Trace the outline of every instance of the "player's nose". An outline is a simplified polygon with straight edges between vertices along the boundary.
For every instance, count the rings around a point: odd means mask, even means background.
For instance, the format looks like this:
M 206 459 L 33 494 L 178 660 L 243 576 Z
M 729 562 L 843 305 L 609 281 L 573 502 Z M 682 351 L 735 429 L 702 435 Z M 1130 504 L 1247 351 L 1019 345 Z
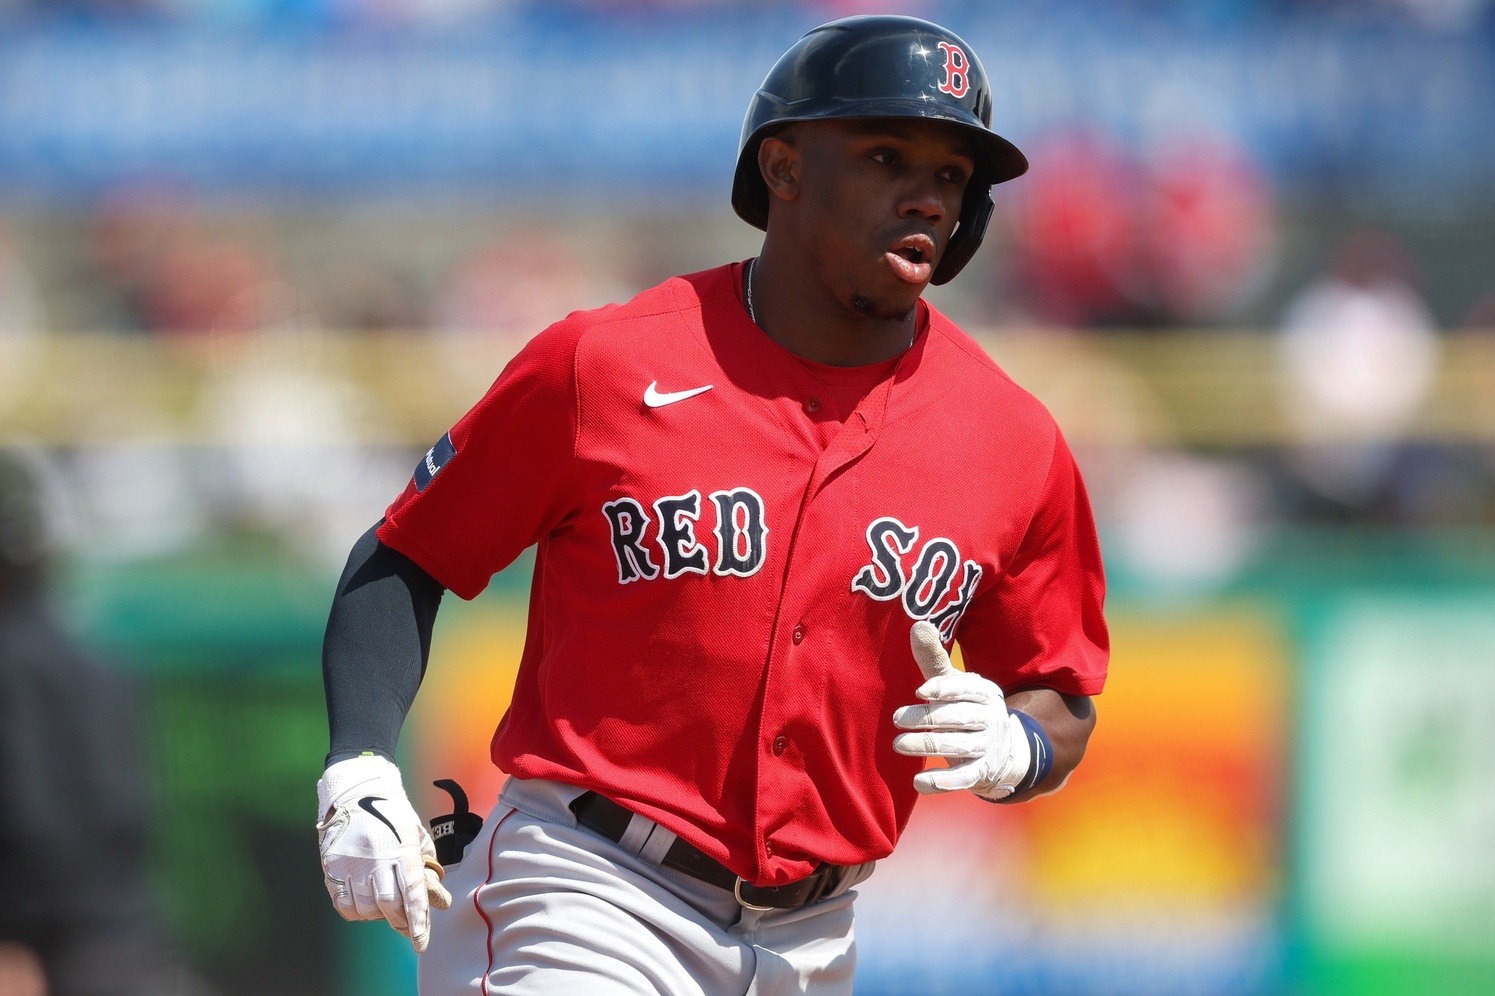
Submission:
M 947 202 L 947 193 L 937 174 L 918 171 L 907 176 L 899 192 L 898 203 L 898 213 L 900 218 L 920 218 L 931 224 L 939 224 L 951 210 Z

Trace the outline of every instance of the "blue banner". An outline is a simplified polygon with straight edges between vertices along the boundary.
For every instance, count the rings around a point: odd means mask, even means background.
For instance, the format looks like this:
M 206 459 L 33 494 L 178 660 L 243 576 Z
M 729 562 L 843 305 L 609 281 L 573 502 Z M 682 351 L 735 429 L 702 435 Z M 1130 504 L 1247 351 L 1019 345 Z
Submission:
M 803 13 L 780 10 L 768 17 L 725 14 L 615 20 L 514 17 L 463 34 L 192 30 L 179 26 L 33 27 L 0 34 L 0 197 L 9 204 L 69 200 L 143 177 L 180 182 L 208 196 L 353 197 L 447 193 L 521 198 L 561 189 L 589 196 L 714 197 L 729 176 L 747 100 L 773 61 L 807 26 Z M 1028 11 L 993 5 L 949 21 L 976 48 L 994 81 L 995 127 L 1021 146 L 1056 128 L 1093 124 L 1140 150 L 1189 128 L 1222 131 L 1250 150 L 1282 190 L 1466 201 L 1495 193 L 1495 48 L 1485 36 L 1266 22 L 1224 32 Z

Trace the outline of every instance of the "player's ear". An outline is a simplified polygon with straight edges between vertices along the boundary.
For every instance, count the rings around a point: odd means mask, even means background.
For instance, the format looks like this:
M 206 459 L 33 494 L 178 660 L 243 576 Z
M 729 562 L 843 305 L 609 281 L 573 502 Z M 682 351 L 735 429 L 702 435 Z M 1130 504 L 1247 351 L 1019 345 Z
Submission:
M 771 195 L 786 201 L 793 201 L 798 197 L 802 159 L 791 129 L 763 139 L 758 151 L 758 164 L 765 183 Z

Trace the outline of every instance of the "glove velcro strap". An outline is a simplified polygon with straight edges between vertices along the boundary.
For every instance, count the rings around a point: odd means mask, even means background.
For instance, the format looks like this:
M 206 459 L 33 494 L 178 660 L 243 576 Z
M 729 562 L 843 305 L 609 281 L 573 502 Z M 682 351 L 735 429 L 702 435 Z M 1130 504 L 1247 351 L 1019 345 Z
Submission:
M 1017 718 L 1028 741 L 1032 759 L 1027 773 L 1014 789 L 1012 795 L 1007 799 L 1014 799 L 1032 790 L 1047 778 L 1053 767 L 1053 748 L 1048 736 L 1036 719 L 1020 711 L 1012 710 L 1011 715 Z

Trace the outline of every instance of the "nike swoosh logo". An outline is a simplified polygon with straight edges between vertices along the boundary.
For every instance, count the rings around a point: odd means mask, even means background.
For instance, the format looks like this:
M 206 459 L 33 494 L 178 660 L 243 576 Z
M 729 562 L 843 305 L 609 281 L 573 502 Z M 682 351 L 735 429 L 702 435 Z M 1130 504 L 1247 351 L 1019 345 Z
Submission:
M 657 408 L 665 406 L 696 396 L 712 389 L 713 385 L 708 385 L 688 390 L 676 392 L 662 393 L 657 390 L 657 381 L 653 381 L 646 389 L 643 398 L 645 404 L 651 408 Z
M 382 797 L 370 797 L 361 798 L 358 802 L 359 806 L 385 824 L 391 831 L 399 842 L 403 843 L 398 832 L 390 821 L 381 813 L 376 810 L 373 803 L 387 801 Z

